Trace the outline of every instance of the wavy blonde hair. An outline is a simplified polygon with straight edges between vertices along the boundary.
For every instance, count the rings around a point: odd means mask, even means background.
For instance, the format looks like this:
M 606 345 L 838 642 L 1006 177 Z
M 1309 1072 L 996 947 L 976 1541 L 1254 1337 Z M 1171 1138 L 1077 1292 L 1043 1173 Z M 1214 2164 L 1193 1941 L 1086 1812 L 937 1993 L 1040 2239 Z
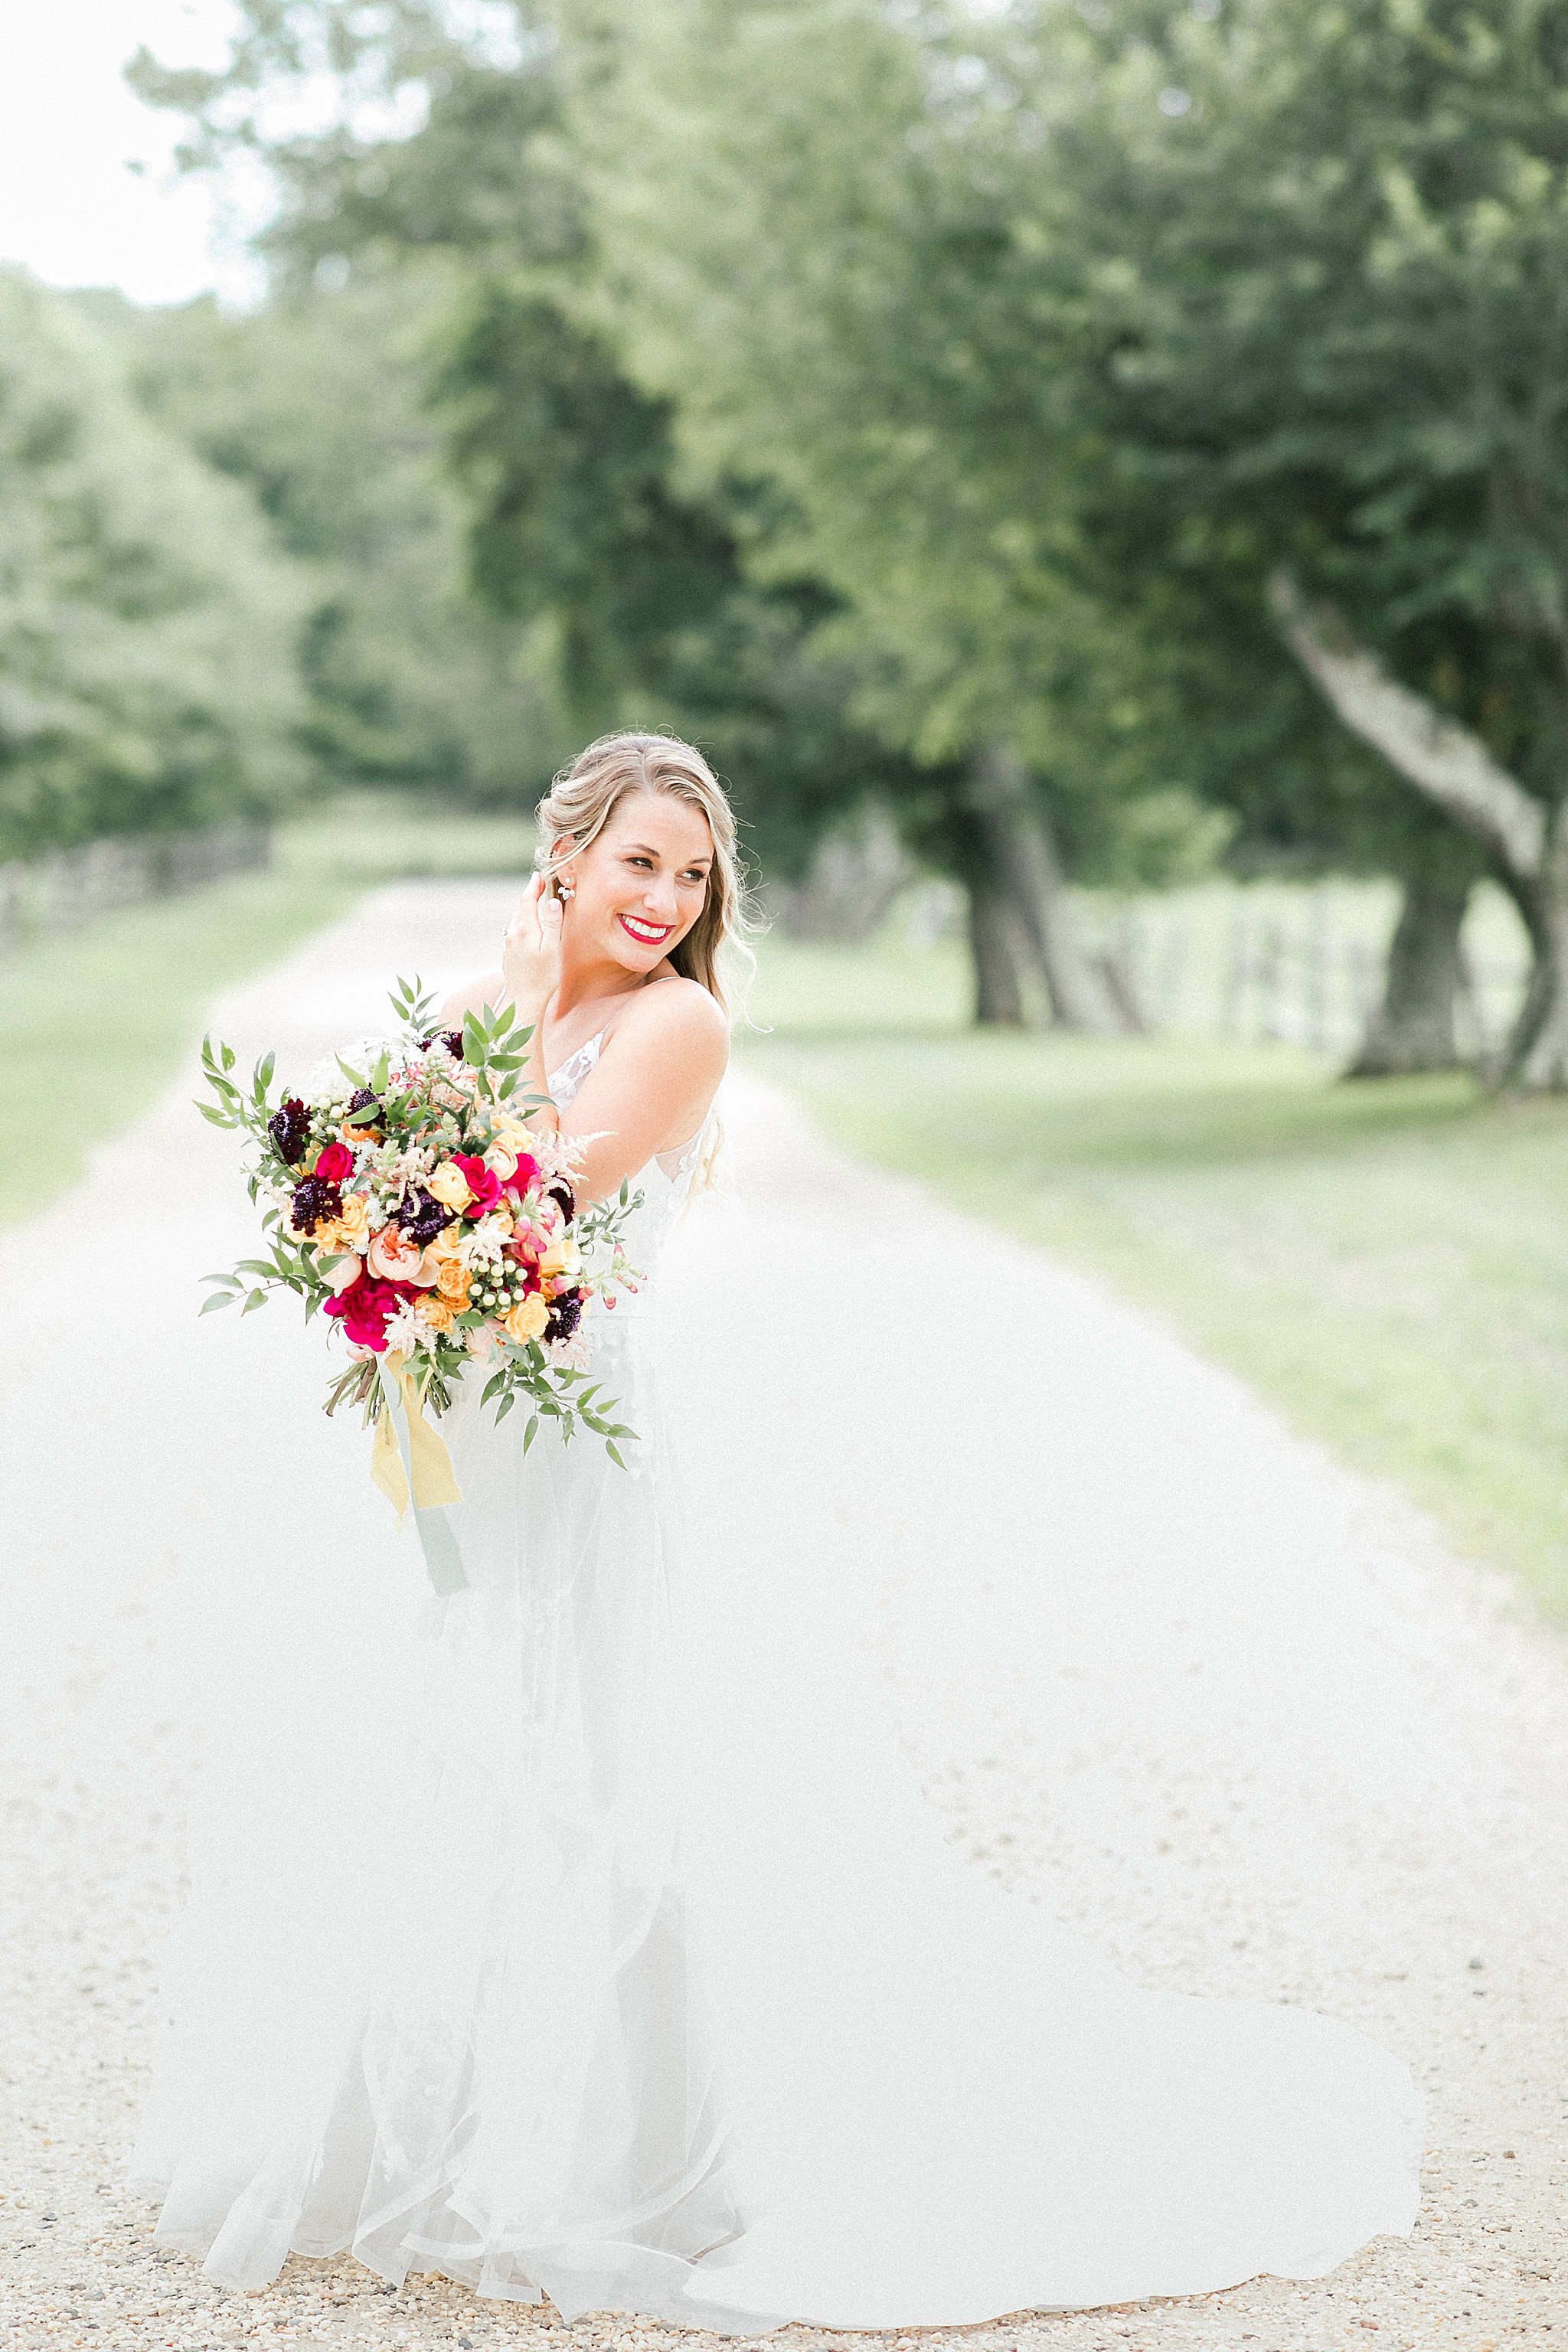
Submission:
M 676 971 L 704 987 L 731 1018 L 732 977 L 726 967 L 738 960 L 749 964 L 744 880 L 740 862 L 735 816 L 723 789 L 700 751 L 676 738 L 621 730 L 592 742 L 555 780 L 535 812 L 542 839 L 534 864 L 549 882 L 596 839 L 623 799 L 634 792 L 666 793 L 700 812 L 713 838 L 714 856 L 702 911 L 669 957 Z M 569 835 L 572 845 L 556 856 L 552 845 Z

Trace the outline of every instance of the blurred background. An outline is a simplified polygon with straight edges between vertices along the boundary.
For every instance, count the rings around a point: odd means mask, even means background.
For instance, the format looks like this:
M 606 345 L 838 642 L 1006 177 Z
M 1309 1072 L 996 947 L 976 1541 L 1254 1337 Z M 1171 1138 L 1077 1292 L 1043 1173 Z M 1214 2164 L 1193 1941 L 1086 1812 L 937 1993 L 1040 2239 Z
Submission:
M 805 1099 L 834 1137 L 1104 1276 L 1247 1378 L 1349 1461 L 1400 1482 L 1535 1607 L 1568 1615 L 1568 12 L 1558 0 L 58 0 L 0 30 L 0 1218 L 27 1218 L 169 1079 L 213 997 L 392 878 L 525 872 L 533 801 L 584 740 L 623 723 L 690 735 L 733 786 L 765 928 L 740 1054 Z M 984 1267 L 933 1304 L 933 1345 L 985 1356 Z

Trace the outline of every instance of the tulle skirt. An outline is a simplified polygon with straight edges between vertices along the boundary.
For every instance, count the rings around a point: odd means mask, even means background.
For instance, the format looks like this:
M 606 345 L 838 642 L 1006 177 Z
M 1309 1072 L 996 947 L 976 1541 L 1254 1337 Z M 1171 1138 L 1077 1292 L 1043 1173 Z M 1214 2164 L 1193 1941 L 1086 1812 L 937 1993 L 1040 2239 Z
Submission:
M 465 1501 L 453 1513 L 471 1589 L 443 1601 L 424 1597 L 409 1549 L 374 1603 L 324 1601 L 317 1632 L 287 1626 L 231 1668 L 237 1702 L 197 1810 L 191 1902 L 166 1967 L 153 2083 L 132 2169 L 164 2201 L 157 2235 L 232 2286 L 262 2285 L 294 2252 L 353 2252 L 388 2280 L 433 2268 L 489 2295 L 635 2312 L 737 2334 L 795 2319 L 848 2328 L 930 2325 L 1213 2289 L 1262 2272 L 1319 2276 L 1378 2232 L 1408 2231 L 1415 2210 L 1421 2109 L 1405 2068 L 1351 2027 L 1282 2005 L 1193 1999 L 1132 1988 L 1047 1912 L 1000 1891 L 946 1845 L 891 1732 L 863 1650 L 788 1501 L 811 1467 L 788 1461 L 787 1432 L 689 1425 L 679 1473 L 670 1461 L 637 1315 L 603 1332 L 596 1369 L 643 1439 L 624 1473 L 592 1442 L 542 1434 L 524 1461 L 521 1414 L 496 1429 L 469 1395 L 445 1424 Z

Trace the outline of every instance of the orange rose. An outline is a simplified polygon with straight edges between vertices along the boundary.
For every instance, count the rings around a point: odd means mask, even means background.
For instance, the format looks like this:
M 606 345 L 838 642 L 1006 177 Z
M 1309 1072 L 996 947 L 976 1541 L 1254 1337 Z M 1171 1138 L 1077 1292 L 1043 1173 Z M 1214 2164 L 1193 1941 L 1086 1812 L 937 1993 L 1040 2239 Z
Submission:
M 437 1296 L 422 1300 L 416 1310 L 418 1318 L 435 1330 L 443 1332 L 451 1329 L 455 1319 L 455 1309 L 447 1300 Z
M 437 1288 L 440 1297 L 450 1302 L 459 1310 L 467 1306 L 470 1276 L 468 1270 L 458 1259 L 447 1257 L 437 1262 Z

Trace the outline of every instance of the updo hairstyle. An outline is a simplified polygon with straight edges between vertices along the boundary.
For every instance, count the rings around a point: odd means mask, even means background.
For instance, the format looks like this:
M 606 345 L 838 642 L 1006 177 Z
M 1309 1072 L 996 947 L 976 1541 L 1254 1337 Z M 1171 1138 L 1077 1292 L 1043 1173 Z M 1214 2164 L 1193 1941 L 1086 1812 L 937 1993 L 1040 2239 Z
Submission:
M 715 850 L 702 912 L 669 956 L 675 970 L 705 988 L 728 1014 L 731 1009 L 723 965 L 726 949 L 744 950 L 744 887 L 739 861 L 735 818 L 725 793 L 700 752 L 682 740 L 658 734 L 625 731 L 607 734 L 587 747 L 555 780 L 536 811 L 541 840 L 534 864 L 550 883 L 596 839 L 623 799 L 633 792 L 665 793 L 686 802 L 706 819 Z M 568 835 L 572 845 L 557 856 L 551 845 Z

